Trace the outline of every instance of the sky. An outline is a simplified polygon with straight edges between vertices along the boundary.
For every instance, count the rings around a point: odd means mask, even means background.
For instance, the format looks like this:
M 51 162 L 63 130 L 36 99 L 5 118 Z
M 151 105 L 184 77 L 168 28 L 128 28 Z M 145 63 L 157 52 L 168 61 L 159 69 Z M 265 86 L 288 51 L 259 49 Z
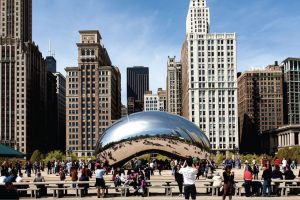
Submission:
M 80 40 L 78 31 L 86 29 L 99 30 L 103 38 L 102 42 L 107 49 L 113 64 L 121 69 L 122 81 L 122 102 L 126 105 L 126 68 L 134 66 L 148 66 L 150 71 L 150 89 L 155 92 L 160 88 L 166 89 L 167 56 L 176 56 L 179 61 L 181 48 L 185 35 L 185 24 L 189 0 L 33 0 L 33 39 L 45 57 L 49 54 L 49 39 L 58 64 L 57 70 L 65 75 L 65 66 L 77 66 L 77 50 L 76 43 Z M 243 71 L 255 67 L 263 67 L 276 61 L 280 62 L 288 57 L 300 57 L 300 0 L 207 0 L 211 15 L 211 32 L 236 32 L 238 37 L 237 43 L 238 65 L 238 71 Z

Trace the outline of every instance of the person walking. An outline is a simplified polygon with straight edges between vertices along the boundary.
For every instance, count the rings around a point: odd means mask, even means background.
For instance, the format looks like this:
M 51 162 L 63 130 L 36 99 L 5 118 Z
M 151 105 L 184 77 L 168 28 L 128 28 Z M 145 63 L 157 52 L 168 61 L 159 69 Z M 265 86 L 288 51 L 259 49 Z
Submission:
M 191 157 L 187 159 L 184 164 L 184 167 L 179 170 L 179 173 L 183 175 L 184 181 L 184 192 L 185 200 L 188 200 L 190 197 L 191 195 L 191 199 L 194 200 L 196 199 L 196 192 L 195 181 L 197 173 L 197 169 L 195 168 L 193 168 L 193 160 Z
M 234 179 L 234 172 L 231 171 L 231 166 L 227 165 L 229 166 L 226 166 L 224 171 L 223 174 L 224 185 L 223 187 L 224 191 L 223 194 L 223 198 L 221 199 L 225 200 L 227 195 L 229 198 L 229 200 L 232 200 L 233 193 Z

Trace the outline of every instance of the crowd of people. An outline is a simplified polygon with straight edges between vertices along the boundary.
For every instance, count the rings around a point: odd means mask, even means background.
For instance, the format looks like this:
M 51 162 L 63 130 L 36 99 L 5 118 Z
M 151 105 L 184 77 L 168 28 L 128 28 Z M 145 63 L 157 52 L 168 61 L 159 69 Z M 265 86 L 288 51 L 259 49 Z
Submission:
M 87 195 L 90 183 L 79 183 L 82 181 L 89 181 L 94 175 L 96 179 L 95 184 L 97 191 L 97 195 L 99 198 L 104 196 L 106 186 L 104 176 L 110 173 L 112 176 L 112 180 L 117 191 L 119 187 L 126 186 L 128 195 L 145 195 L 147 185 L 156 170 L 160 176 L 163 170 L 170 170 L 174 178 L 178 185 L 180 196 L 188 196 L 194 197 L 195 188 L 193 187 L 194 180 L 204 177 L 208 179 L 212 179 L 212 186 L 222 188 L 223 200 L 227 197 L 232 198 L 235 185 L 233 168 L 244 168 L 243 176 L 246 198 L 255 195 L 260 195 L 260 189 L 263 196 L 279 195 L 279 185 L 277 182 L 271 190 L 271 179 L 278 179 L 293 180 L 296 176 L 291 169 L 297 169 L 297 162 L 289 159 L 284 159 L 280 160 L 276 157 L 272 162 L 263 157 L 259 165 L 255 160 L 242 162 L 239 160 L 224 159 L 223 164 L 224 172 L 221 174 L 215 171 L 217 167 L 214 162 L 192 158 L 185 162 L 176 159 L 161 161 L 154 159 L 148 161 L 135 158 L 130 161 L 126 171 L 123 167 L 115 168 L 109 168 L 108 163 L 90 160 L 86 162 L 82 161 L 60 161 L 56 160 L 47 162 L 35 162 L 32 164 L 28 161 L 23 165 L 18 161 L 14 163 L 3 162 L 1 166 L 1 172 L 0 183 L 4 183 L 6 187 L 12 187 L 13 183 L 23 182 L 23 172 L 29 177 L 34 174 L 33 182 L 44 182 L 46 181 L 41 172 L 45 171 L 44 173 L 57 175 L 60 181 L 65 181 L 68 176 L 70 180 L 78 183 L 73 183 L 72 187 L 83 187 L 82 195 Z M 39 183 L 40 195 L 44 196 L 47 192 L 45 185 Z
M 274 189 L 272 192 L 271 183 L 272 179 L 275 180 L 277 179 L 282 180 L 294 180 L 296 177 L 292 169 L 297 169 L 297 165 L 295 161 L 287 160 L 284 158 L 281 160 L 277 158 L 274 159 L 273 163 L 263 157 L 261 167 L 262 173 L 261 178 L 264 182 L 257 181 L 259 178 L 258 173 L 259 175 L 260 167 L 257 165 L 255 160 L 252 161 L 252 165 L 245 161 L 244 174 L 244 184 L 246 196 L 249 197 L 255 195 L 260 195 L 260 190 L 262 187 L 262 196 L 270 196 L 272 193 L 279 196 L 279 183 L 275 183 Z M 300 178 L 300 169 L 298 175 Z M 291 184 L 290 182 L 286 184 Z

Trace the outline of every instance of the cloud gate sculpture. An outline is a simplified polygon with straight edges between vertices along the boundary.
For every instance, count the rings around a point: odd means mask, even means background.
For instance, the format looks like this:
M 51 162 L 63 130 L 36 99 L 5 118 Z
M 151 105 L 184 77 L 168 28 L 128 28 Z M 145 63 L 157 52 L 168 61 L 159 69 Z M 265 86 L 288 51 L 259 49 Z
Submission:
M 185 158 L 189 156 L 205 159 L 210 148 L 210 144 L 208 139 L 202 131 L 193 123 L 182 117 L 164 112 L 154 112 L 143 112 L 132 114 L 117 121 L 109 128 L 105 130 L 98 142 L 96 148 L 97 157 L 101 160 L 108 161 L 109 165 L 120 165 L 125 163 L 134 157 L 151 152 L 156 152 L 174 156 L 176 157 Z

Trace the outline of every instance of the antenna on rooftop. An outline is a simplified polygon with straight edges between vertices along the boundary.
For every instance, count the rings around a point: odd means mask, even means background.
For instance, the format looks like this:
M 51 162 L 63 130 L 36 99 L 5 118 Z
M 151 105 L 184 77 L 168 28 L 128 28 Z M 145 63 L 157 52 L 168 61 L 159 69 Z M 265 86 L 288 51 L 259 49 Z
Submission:
M 49 40 L 49 48 L 48 51 L 50 57 L 52 53 L 51 48 L 51 40 Z

